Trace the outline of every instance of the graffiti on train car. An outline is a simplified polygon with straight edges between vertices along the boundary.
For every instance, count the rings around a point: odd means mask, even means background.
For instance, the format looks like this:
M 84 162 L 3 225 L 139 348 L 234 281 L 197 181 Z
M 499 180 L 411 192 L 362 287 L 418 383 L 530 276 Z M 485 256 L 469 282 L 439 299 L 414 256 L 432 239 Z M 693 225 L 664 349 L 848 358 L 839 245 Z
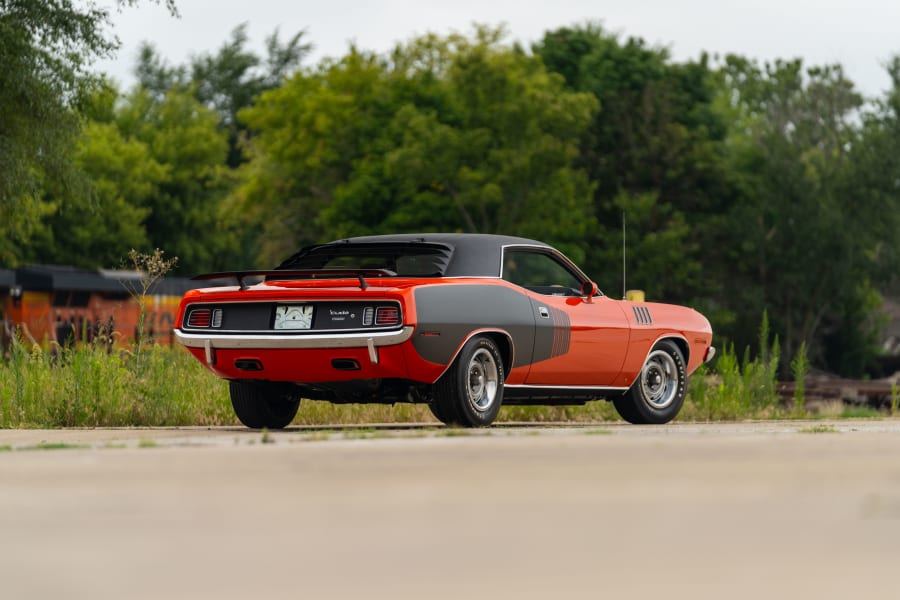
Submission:
M 0 317 L 3 323 L 0 339 L 6 344 L 14 334 L 33 343 L 68 345 L 80 342 L 130 343 L 143 331 L 144 338 L 167 344 L 172 343 L 174 321 L 180 300 L 185 291 L 199 286 L 193 282 L 179 277 L 162 279 L 150 286 L 148 295 L 138 298 L 129 293 L 143 274 L 133 271 L 83 270 L 71 266 L 23 266 L 14 270 L 0 269 Z M 141 302 L 144 309 L 142 322 Z

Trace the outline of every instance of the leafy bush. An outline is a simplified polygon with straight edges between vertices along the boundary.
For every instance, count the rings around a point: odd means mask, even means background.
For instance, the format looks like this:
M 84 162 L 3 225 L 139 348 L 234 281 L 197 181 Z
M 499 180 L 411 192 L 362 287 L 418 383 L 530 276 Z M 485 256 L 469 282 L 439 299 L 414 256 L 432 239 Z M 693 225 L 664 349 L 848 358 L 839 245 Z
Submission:
M 726 344 L 716 361 L 713 372 L 704 365 L 689 379 L 688 398 L 679 420 L 734 420 L 746 418 L 769 418 L 780 415 L 781 408 L 777 391 L 777 374 L 780 355 L 780 347 L 777 335 L 771 343 L 768 316 L 764 313 L 759 332 L 760 355 L 751 360 L 749 350 L 745 351 L 743 359 L 739 360 L 732 344 Z

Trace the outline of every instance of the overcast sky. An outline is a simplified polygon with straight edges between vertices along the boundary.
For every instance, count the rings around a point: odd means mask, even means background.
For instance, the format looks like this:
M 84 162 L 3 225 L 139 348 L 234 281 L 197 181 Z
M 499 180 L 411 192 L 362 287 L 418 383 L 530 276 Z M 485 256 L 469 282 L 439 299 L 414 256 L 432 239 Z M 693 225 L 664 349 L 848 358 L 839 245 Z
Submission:
M 136 51 L 140 41 L 151 41 L 171 64 L 182 64 L 190 55 L 218 50 L 235 26 L 246 21 L 253 48 L 262 53 L 263 39 L 278 27 L 283 38 L 304 28 L 315 49 L 306 64 L 312 64 L 324 56 L 342 56 L 352 41 L 362 49 L 384 52 L 396 43 L 426 32 L 470 32 L 472 23 L 506 24 L 511 39 L 528 44 L 539 39 L 546 30 L 595 20 L 624 36 L 642 37 L 652 45 L 668 47 L 676 61 L 696 58 L 702 50 L 722 54 L 732 52 L 762 60 L 802 57 L 807 65 L 839 62 L 860 91 L 869 96 L 880 94 L 890 83 L 882 65 L 892 54 L 900 52 L 900 0 L 632 0 L 365 0 L 177 0 L 181 19 L 172 18 L 164 8 L 145 2 L 114 15 L 115 31 L 124 44 L 116 60 L 102 62 L 97 66 L 125 85 L 131 85 Z

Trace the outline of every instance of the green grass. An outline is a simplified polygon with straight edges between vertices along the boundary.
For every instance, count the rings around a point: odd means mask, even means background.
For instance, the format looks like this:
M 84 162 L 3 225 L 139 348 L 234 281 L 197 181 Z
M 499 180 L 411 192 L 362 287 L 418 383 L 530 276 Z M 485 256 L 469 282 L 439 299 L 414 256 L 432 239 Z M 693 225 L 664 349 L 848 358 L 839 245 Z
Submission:
M 610 435 L 614 432 L 608 429 L 587 429 L 582 432 L 585 435 Z
M 839 416 L 840 418 L 851 419 L 880 419 L 884 417 L 886 413 L 874 408 L 866 407 L 849 407 L 843 409 Z
M 351 428 L 342 432 L 343 438 L 351 440 L 358 440 L 381 439 L 398 437 L 397 432 L 390 430 L 370 428 Z
M 21 446 L 16 448 L 16 451 L 41 450 L 60 450 L 83 449 L 90 448 L 90 445 L 86 444 L 77 444 L 57 442 L 42 442 L 37 444 L 26 446 Z
M 891 389 L 890 410 L 890 416 L 897 416 L 898 412 L 898 409 L 900 409 L 900 386 L 897 385 L 897 383 L 892 383 Z
M 86 444 L 79 444 L 56 442 L 41 442 L 41 443 L 23 446 L 14 447 L 10 445 L 0 445 L 0 452 L 36 451 L 55 450 L 61 450 L 84 449 L 90 448 L 90 445 Z
M 838 431 L 836 427 L 832 425 L 813 425 L 808 427 L 802 428 L 798 430 L 801 433 L 811 433 L 815 434 L 822 433 L 837 433 Z
M 472 435 L 475 430 L 471 429 L 466 429 L 455 427 L 449 427 L 445 428 L 436 430 L 435 435 L 441 437 L 462 437 Z
M 0 428 L 32 428 L 138 426 L 239 425 L 228 399 L 227 383 L 213 375 L 182 349 L 144 344 L 141 350 L 118 350 L 108 353 L 104 348 L 87 345 L 69 349 L 49 350 L 14 342 L 0 361 Z M 781 418 L 813 418 L 803 407 L 784 407 L 776 393 L 775 367 L 778 355 L 777 344 L 763 357 L 751 360 L 746 355 L 740 361 L 731 348 L 725 348 L 718 358 L 715 371 L 703 367 L 690 378 L 686 401 L 677 421 L 697 422 Z M 328 402 L 303 400 L 293 424 L 302 426 L 388 424 L 424 424 L 440 426 L 426 405 L 334 404 Z M 505 406 L 496 420 L 501 423 L 605 423 L 621 421 L 611 402 L 596 401 L 580 406 Z M 847 408 L 833 416 L 847 418 L 879 418 L 890 413 L 868 409 Z M 369 430 L 345 434 L 346 438 L 374 436 Z M 264 432 L 261 442 L 274 441 Z M 896 413 L 897 395 L 895 391 L 892 409 Z
M 5 358 L 0 360 L 0 428 L 195 425 L 236 424 L 229 404 L 223 400 L 227 397 L 227 385 L 199 365 L 183 350 L 157 346 L 145 346 L 140 353 L 124 350 L 107 353 L 104 348 L 87 345 L 71 349 L 59 349 L 55 352 L 14 342 Z

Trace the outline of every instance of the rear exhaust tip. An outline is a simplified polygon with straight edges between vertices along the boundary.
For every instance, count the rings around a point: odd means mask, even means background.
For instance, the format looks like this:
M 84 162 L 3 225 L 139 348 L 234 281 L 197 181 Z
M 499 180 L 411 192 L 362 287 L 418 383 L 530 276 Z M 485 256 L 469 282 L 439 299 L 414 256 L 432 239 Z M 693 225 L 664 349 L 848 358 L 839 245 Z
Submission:
M 237 359 L 234 363 L 235 368 L 245 371 L 263 371 L 264 369 L 262 364 L 260 360 L 256 359 Z
M 346 371 L 351 371 L 360 370 L 360 365 L 358 361 L 354 359 L 344 359 L 339 358 L 335 359 L 332 359 L 331 363 L 333 368 L 337 370 Z

